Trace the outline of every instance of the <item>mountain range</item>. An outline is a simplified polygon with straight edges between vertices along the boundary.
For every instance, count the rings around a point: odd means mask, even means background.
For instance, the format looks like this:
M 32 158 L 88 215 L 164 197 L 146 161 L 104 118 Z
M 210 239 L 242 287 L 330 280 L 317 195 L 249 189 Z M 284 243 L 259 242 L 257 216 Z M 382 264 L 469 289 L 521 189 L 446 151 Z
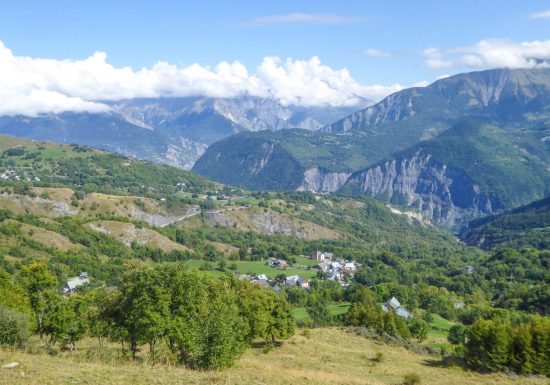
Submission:
M 380 102 L 315 131 L 293 130 L 282 132 L 242 133 L 213 144 L 195 164 L 193 171 L 220 182 L 256 189 L 287 190 L 307 190 L 371 196 L 395 204 L 413 207 L 438 223 L 456 230 L 468 220 L 531 202 L 548 194 L 550 189 L 550 69 L 497 69 L 456 75 L 439 80 L 426 87 L 415 87 L 392 94 Z
M 248 96 L 232 98 L 187 97 L 183 98 L 146 98 L 105 102 L 111 107 L 107 113 L 63 113 L 34 116 L 0 116 L 0 133 L 29 138 L 87 145 L 132 157 L 192 170 L 196 173 L 219 182 L 254 190 L 295 190 L 373 197 L 392 204 L 412 208 L 436 223 L 458 231 L 470 220 L 520 206 L 550 194 L 550 69 L 496 69 L 456 75 L 439 80 L 428 86 L 410 88 L 395 93 L 372 105 L 365 99 L 356 107 L 313 107 L 285 106 L 271 99 Z
M 248 96 L 233 98 L 186 97 L 182 98 L 143 98 L 103 103 L 110 105 L 110 111 L 106 113 L 79 113 L 69 112 L 54 114 L 43 114 L 35 117 L 23 116 L 0 116 L 0 133 L 40 140 L 50 140 L 58 142 L 85 145 L 119 153 L 124 155 L 171 165 L 185 169 L 189 169 L 210 144 L 239 132 L 252 132 L 264 130 L 277 130 L 296 127 L 308 130 L 317 130 L 325 125 L 349 114 L 356 109 L 351 107 L 316 107 L 284 106 L 272 99 Z M 369 104 L 364 99 L 362 105 Z

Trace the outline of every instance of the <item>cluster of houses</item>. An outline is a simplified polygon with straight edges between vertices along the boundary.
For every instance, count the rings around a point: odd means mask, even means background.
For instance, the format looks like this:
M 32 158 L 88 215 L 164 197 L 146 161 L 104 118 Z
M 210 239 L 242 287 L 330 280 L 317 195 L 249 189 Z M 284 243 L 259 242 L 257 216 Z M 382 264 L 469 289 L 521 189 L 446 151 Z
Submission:
M 7 169 L 1 174 L 0 175 L 0 179 L 2 180 L 6 180 L 10 179 L 19 181 L 23 179 L 21 177 L 15 170 L 11 169 Z M 27 177 L 26 180 L 29 181 L 33 180 L 34 181 L 40 181 L 40 177 L 33 177 L 32 179 Z
M 260 275 L 253 276 L 243 275 L 239 276 L 239 280 L 248 280 L 252 283 L 257 284 L 263 287 L 270 288 L 277 292 L 278 292 L 284 287 L 294 287 L 309 288 L 309 280 L 303 277 L 297 275 L 289 276 L 285 278 L 284 282 L 279 282 L 274 279 L 270 279 L 264 274 L 258 274 Z
M 328 280 L 333 280 L 338 282 L 343 286 L 347 285 L 346 277 L 353 278 L 354 273 L 360 265 L 356 262 L 339 258 L 334 258 L 333 254 L 325 252 L 315 251 L 309 258 L 320 262 L 313 267 L 313 268 L 325 273 Z
M 320 271 L 325 274 L 328 280 L 333 280 L 344 286 L 348 285 L 346 277 L 353 278 L 353 274 L 359 266 L 358 262 L 335 258 L 332 253 L 316 251 L 310 255 L 310 259 L 320 262 L 311 268 Z M 284 282 L 271 280 L 264 274 L 260 274 L 255 276 L 244 275 L 240 275 L 239 279 L 244 280 L 248 280 L 253 283 L 266 287 L 270 287 L 277 291 L 281 290 L 281 286 L 290 287 L 294 287 L 309 288 L 311 282 L 306 278 L 296 275 L 289 276 L 285 278 Z M 271 267 L 284 270 L 289 267 L 289 261 L 275 258 L 269 258 L 267 264 Z M 308 269 L 305 265 L 300 267 L 304 269 Z

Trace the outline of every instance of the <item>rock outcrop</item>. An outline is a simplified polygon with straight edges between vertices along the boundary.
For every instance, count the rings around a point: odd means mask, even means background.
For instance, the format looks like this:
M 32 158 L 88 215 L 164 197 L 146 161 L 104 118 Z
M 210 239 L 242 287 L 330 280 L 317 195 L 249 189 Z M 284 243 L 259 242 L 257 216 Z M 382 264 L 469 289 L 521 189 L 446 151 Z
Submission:
M 344 185 L 351 173 L 341 172 L 326 172 L 317 167 L 308 169 L 304 173 L 304 180 L 301 186 L 296 190 L 301 191 L 328 192 L 331 193 L 337 191 Z
M 440 224 L 450 228 L 456 228 L 468 219 L 478 217 L 492 212 L 494 203 L 487 197 L 478 184 L 473 181 L 463 172 L 435 161 L 431 155 L 418 152 L 408 158 L 396 159 L 387 161 L 352 175 L 343 187 L 343 191 L 355 194 L 363 194 L 398 205 L 410 206 L 419 210 L 427 217 Z

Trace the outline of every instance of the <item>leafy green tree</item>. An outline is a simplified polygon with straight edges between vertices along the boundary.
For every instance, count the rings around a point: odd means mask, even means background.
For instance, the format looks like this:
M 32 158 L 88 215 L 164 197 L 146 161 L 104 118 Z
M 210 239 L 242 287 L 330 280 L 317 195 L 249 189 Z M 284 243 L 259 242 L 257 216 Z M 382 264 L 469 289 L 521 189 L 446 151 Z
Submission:
M 531 345 L 533 349 L 532 364 L 534 373 L 544 375 L 550 375 L 550 319 L 547 317 L 534 317 L 530 325 L 531 339 Z
M 292 310 L 287 300 L 283 297 L 274 293 L 269 293 L 272 297 L 271 305 L 269 308 L 269 321 L 266 330 L 265 336 L 271 336 L 271 343 L 275 343 L 276 339 L 286 339 L 290 337 L 294 334 L 295 326 L 295 320 L 293 316 Z
M 65 305 L 66 307 L 66 328 L 64 332 L 64 339 L 67 344 L 69 344 L 71 352 L 72 351 L 76 350 L 76 342 L 80 340 L 85 336 L 87 329 L 87 305 L 85 301 L 81 296 L 74 295 L 69 297 Z
M 270 340 L 273 344 L 277 338 L 282 339 L 286 339 L 294 334 L 295 323 L 291 308 L 287 300 L 281 295 L 253 284 L 246 282 L 240 283 L 233 279 L 232 284 L 238 288 L 237 295 L 239 307 L 243 316 L 248 323 L 248 328 L 249 332 L 248 339 L 250 343 L 256 338 L 260 338 L 266 341 Z
M 12 278 L 0 267 L 0 304 L 12 309 L 25 313 L 30 311 L 29 298 L 21 287 L 12 282 Z
M 29 322 L 29 318 L 28 314 L 24 313 L 8 308 L 4 305 L 0 305 L 0 345 L 5 345 L 22 346 L 27 340 L 30 334 Z
M 66 300 L 56 293 L 51 291 L 44 293 L 45 301 L 48 305 L 48 311 L 44 314 L 43 321 L 43 331 L 46 337 L 46 344 L 53 346 L 66 335 L 65 334 L 68 327 L 69 318 L 71 315 Z
M 109 313 L 111 303 L 110 298 L 114 295 L 110 292 L 103 290 L 89 292 L 86 299 L 88 303 L 87 306 L 86 316 L 89 335 L 97 339 L 100 346 L 103 346 L 104 341 L 110 337 L 115 326 Z
M 430 325 L 425 321 L 416 317 L 413 317 L 409 322 L 409 328 L 412 335 L 414 337 L 420 342 L 424 341 L 426 338 L 430 329 Z
M 40 345 L 43 345 L 43 321 L 45 317 L 50 309 L 50 299 L 55 298 L 55 296 L 51 295 L 51 291 L 55 288 L 57 281 L 54 275 L 49 270 L 47 266 L 44 262 L 33 262 L 28 265 L 22 267 L 21 278 L 30 299 L 30 305 L 36 316 L 36 320 L 40 339 Z
M 448 342 L 454 345 L 458 345 L 464 343 L 466 330 L 465 326 L 461 324 L 456 324 L 451 327 L 447 338 Z
M 196 275 L 182 276 L 180 296 L 175 300 L 179 303 L 172 322 L 172 336 L 178 348 L 180 358 L 184 363 L 193 368 L 224 368 L 232 365 L 236 359 L 242 354 L 248 345 L 248 335 L 247 324 L 240 313 L 235 292 L 231 290 L 228 283 L 223 281 L 216 281 L 210 278 Z
M 322 297 L 318 295 L 312 295 L 308 301 L 308 305 L 306 308 L 307 312 L 310 317 L 314 326 L 325 326 L 329 325 L 332 321 L 332 317 L 330 313 L 327 305 L 327 301 Z
M 532 344 L 532 336 L 529 324 L 522 324 L 514 328 L 511 340 L 510 350 L 509 365 L 516 373 L 525 374 L 533 372 L 533 357 L 535 353 Z
M 396 336 L 397 334 L 397 328 L 395 320 L 396 317 L 393 311 L 383 312 L 383 331 L 391 336 Z
M 129 270 L 123 277 L 120 292 L 120 306 L 124 315 L 122 322 L 127 332 L 132 353 L 135 357 L 139 344 L 148 342 L 151 353 L 154 353 L 155 344 L 157 340 L 167 335 L 168 326 L 170 297 L 166 289 L 161 280 L 162 276 L 158 270 L 145 268 L 140 266 L 136 266 Z
M 380 305 L 376 303 L 371 291 L 367 287 L 361 286 L 348 293 L 348 299 L 352 302 L 350 307 L 344 317 L 344 322 L 346 325 L 363 326 L 375 329 L 377 333 L 382 333 L 384 330 L 384 315 Z
M 468 329 L 467 334 L 466 353 L 465 355 L 467 363 L 474 368 L 482 368 L 494 371 L 501 371 L 506 369 L 509 358 L 509 349 L 511 341 L 511 332 L 501 320 L 497 319 L 495 320 L 479 320 L 473 323 Z
M 394 313 L 394 320 L 396 327 L 397 335 L 406 339 L 408 339 L 412 336 L 406 321 L 404 318 L 399 316 Z

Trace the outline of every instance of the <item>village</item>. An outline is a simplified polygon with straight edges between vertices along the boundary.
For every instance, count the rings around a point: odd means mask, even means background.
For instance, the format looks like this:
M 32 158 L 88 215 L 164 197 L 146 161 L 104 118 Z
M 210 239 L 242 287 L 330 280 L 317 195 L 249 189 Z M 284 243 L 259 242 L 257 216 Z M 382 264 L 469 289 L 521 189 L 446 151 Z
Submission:
M 280 292 L 284 289 L 297 288 L 309 290 L 311 280 L 298 274 L 288 275 L 283 274 L 288 269 L 295 271 L 297 265 L 283 259 L 268 258 L 265 264 L 279 273 L 269 277 L 266 273 L 259 274 L 244 274 L 234 271 L 233 273 L 240 281 L 247 281 L 273 291 Z M 356 270 L 362 266 L 356 261 L 335 257 L 333 253 L 316 250 L 310 255 L 304 257 L 318 263 L 311 266 L 300 266 L 304 269 L 308 271 L 314 270 L 316 273 L 315 277 L 320 279 L 334 281 L 343 287 L 347 287 L 353 278 Z M 87 272 L 80 272 L 79 275 L 72 278 L 67 281 L 63 289 L 63 296 L 69 296 L 77 292 L 79 288 L 90 283 L 90 279 Z M 383 312 L 393 311 L 397 315 L 407 320 L 412 319 L 412 313 L 408 310 L 404 308 L 397 298 L 392 296 L 385 302 L 380 304 Z M 460 301 L 455 301 L 454 306 L 457 310 L 464 307 L 464 303 Z M 105 290 L 115 290 L 117 287 L 109 287 Z M 467 266 L 466 271 L 470 273 L 471 266 Z
M 6 168 L 0 175 L 0 179 L 3 180 L 14 180 L 18 181 L 25 180 L 29 182 L 32 181 L 40 182 L 41 180 L 38 176 L 30 177 L 22 177 L 18 172 L 11 168 Z
M 308 258 L 319 263 L 306 269 L 316 270 L 316 277 L 337 282 L 344 287 L 348 286 L 360 264 L 354 261 L 335 258 L 332 253 L 315 250 Z M 289 287 L 300 287 L 306 289 L 310 287 L 310 280 L 299 275 L 285 276 L 284 281 L 281 280 L 281 274 L 284 275 L 284 271 L 290 267 L 289 262 L 283 259 L 269 258 L 266 265 L 281 271 L 282 273 L 271 279 L 266 274 L 250 275 L 239 275 L 239 280 L 248 280 L 253 283 L 266 287 L 271 288 L 276 291 L 280 291 L 282 286 Z

